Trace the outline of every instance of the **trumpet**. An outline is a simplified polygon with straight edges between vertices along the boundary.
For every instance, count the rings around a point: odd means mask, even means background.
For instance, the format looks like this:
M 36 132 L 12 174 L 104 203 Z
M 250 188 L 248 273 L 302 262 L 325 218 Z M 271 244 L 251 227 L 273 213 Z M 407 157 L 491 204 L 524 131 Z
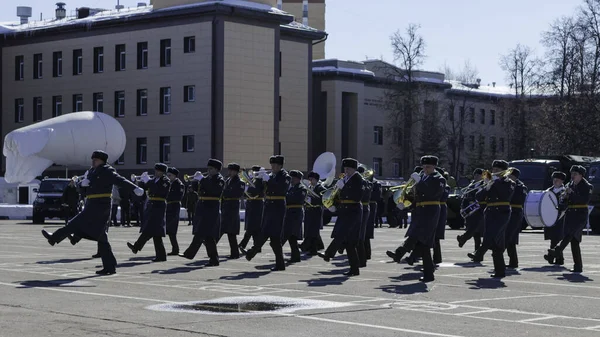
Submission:
M 198 172 L 196 172 L 196 174 L 192 175 L 184 174 L 183 178 L 185 182 L 190 182 L 194 180 L 194 176 L 195 177 Z M 204 172 L 206 173 L 201 173 L 202 176 L 207 177 L 208 173 L 209 172 Z
M 143 172 L 140 176 L 137 176 L 134 174 L 131 175 L 131 181 L 138 181 L 142 179 L 144 177 L 148 177 L 149 179 L 153 179 L 153 175 L 148 175 L 148 173 L 147 172 Z

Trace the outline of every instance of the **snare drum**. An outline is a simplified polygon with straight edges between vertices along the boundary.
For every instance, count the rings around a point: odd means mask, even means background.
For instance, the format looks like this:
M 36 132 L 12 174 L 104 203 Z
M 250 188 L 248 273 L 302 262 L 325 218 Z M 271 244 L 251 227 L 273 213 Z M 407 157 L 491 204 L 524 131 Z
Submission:
M 558 209 L 557 211 L 558 202 L 555 194 L 549 191 L 529 191 L 527 195 L 524 207 L 524 215 L 527 222 L 532 228 L 537 228 L 552 227 L 557 221 L 559 214 Z
M 480 209 L 480 206 L 478 202 L 476 201 L 472 203 L 465 208 L 460 210 L 460 215 L 465 219 L 470 216 L 478 210 Z

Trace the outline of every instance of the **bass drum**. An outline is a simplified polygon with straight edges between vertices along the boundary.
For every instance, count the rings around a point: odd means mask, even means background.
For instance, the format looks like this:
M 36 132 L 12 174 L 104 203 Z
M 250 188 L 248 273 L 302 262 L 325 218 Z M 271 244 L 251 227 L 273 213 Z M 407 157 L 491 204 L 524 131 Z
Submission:
M 557 208 L 558 204 L 558 201 L 554 193 L 547 191 L 529 191 L 528 195 L 527 195 L 524 207 L 524 215 L 527 222 L 532 228 L 537 228 L 552 227 L 557 221 L 559 213 Z

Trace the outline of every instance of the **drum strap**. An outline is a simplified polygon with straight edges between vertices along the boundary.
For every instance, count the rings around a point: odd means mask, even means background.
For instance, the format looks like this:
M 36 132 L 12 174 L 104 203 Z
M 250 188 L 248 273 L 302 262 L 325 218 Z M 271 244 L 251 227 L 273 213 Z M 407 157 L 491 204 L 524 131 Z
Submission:
M 568 205 L 568 208 L 575 209 L 579 209 L 586 208 L 587 210 L 588 206 L 587 204 L 576 204 L 572 205 Z
M 487 206 L 490 207 L 506 206 L 510 206 L 510 203 L 508 202 L 490 202 L 492 203 L 488 203 Z

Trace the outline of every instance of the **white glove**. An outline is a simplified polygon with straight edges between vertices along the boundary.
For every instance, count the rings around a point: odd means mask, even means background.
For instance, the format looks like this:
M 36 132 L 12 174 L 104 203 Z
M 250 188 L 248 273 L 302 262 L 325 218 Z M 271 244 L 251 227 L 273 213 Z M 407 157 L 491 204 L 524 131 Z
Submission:
M 490 184 L 486 185 L 485 189 L 488 191 L 490 190 L 493 184 L 494 183 L 488 183 Z
M 405 209 L 405 207 L 404 203 L 398 203 L 396 207 L 401 210 Z
M 419 173 L 413 172 L 410 177 L 417 183 L 420 182 L 421 178 L 422 177 L 418 174 Z
M 197 171 L 198 172 L 195 172 L 193 179 L 199 181 L 201 181 L 204 177 L 201 172 Z
M 341 188 L 342 190 L 345 184 L 343 180 L 344 179 L 339 179 L 336 184 L 336 187 L 341 190 Z
M 140 178 L 144 183 L 148 183 L 146 182 L 150 181 L 150 177 L 146 174 L 142 174 L 141 178 Z
M 261 174 L 261 178 L 266 182 L 269 181 L 270 177 L 266 172 L 262 172 Z
M 327 209 L 332 213 L 335 213 L 336 212 L 336 208 L 337 207 L 333 206 Z
M 307 197 L 306 201 L 307 203 L 311 203 L 312 200 L 311 197 Z
M 140 188 L 141 187 L 136 187 L 134 190 L 134 194 L 136 194 L 138 196 L 142 196 L 144 193 L 144 189 Z
M 83 179 L 81 182 L 80 186 L 84 187 L 88 187 L 90 184 L 90 179 L 89 181 L 86 177 L 86 179 Z
M 249 188 L 249 185 L 246 185 L 244 191 L 247 192 Z
M 84 179 L 88 179 L 87 178 L 89 171 L 90 170 L 86 170 L 86 171 L 83 176 Z

